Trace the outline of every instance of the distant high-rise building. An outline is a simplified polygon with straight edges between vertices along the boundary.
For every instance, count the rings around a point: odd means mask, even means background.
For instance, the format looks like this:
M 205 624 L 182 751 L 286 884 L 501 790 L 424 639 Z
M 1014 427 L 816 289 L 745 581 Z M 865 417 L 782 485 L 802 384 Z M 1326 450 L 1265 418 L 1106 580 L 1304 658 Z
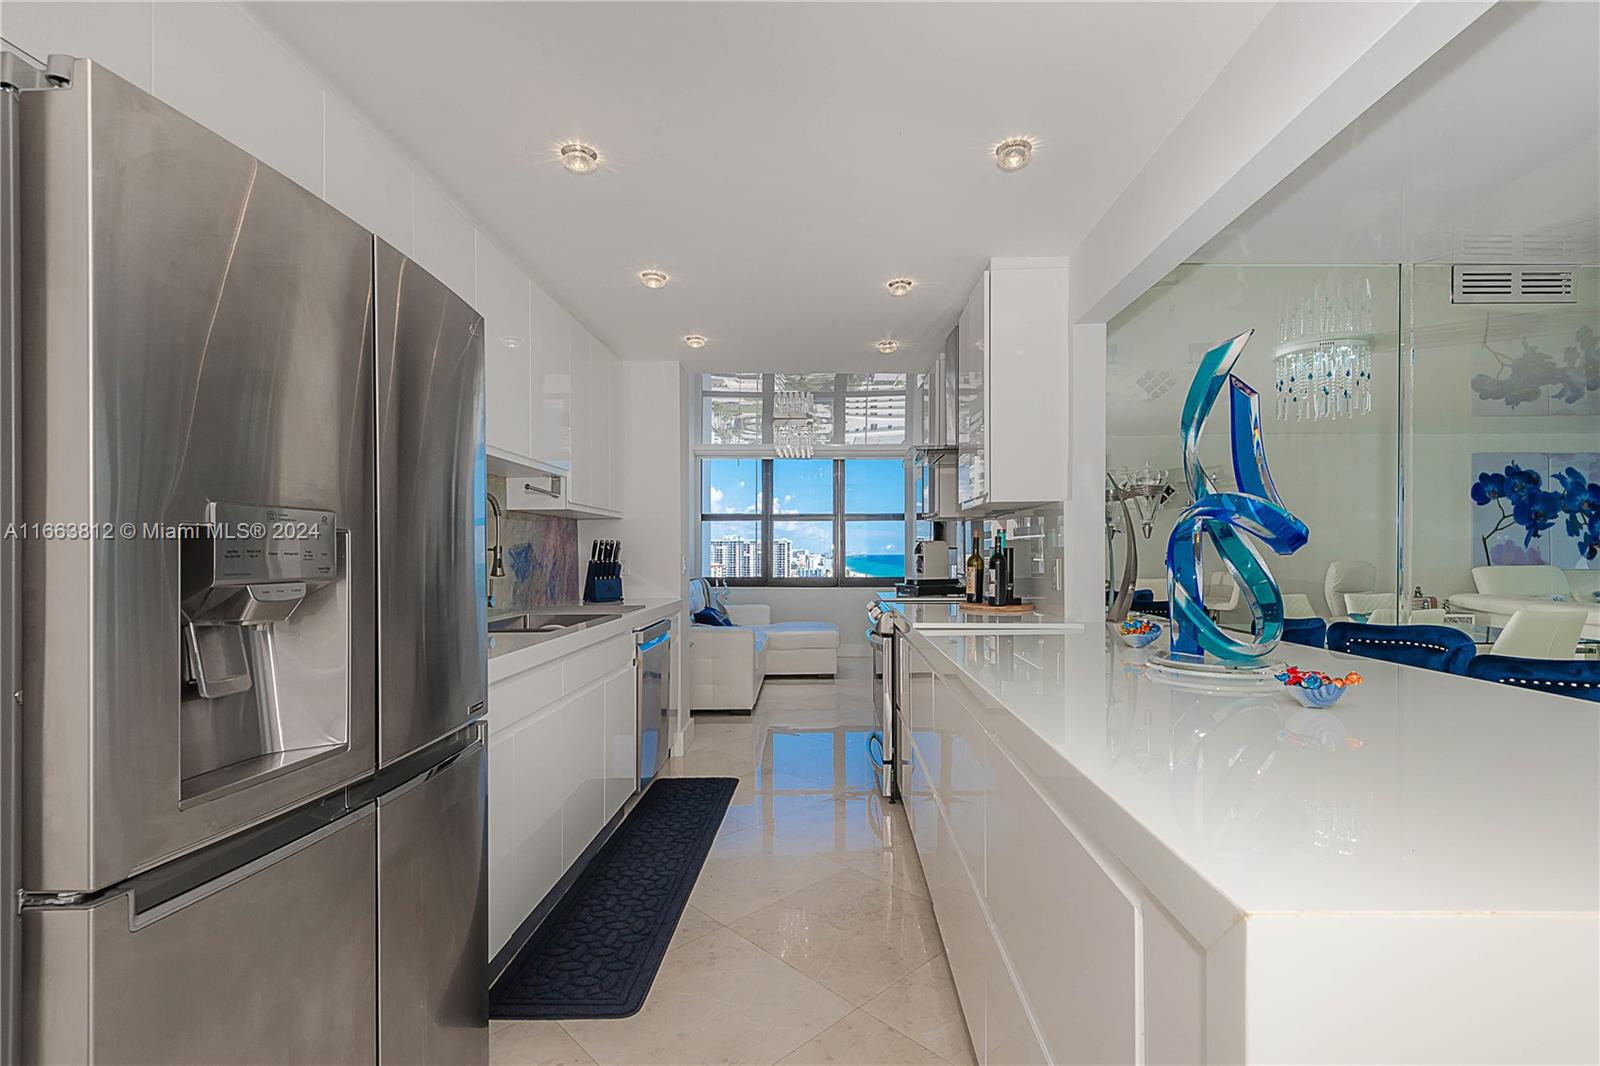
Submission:
M 707 571 L 709 577 L 730 578 L 757 578 L 762 577 L 761 542 L 734 537 L 714 539 L 708 543 Z

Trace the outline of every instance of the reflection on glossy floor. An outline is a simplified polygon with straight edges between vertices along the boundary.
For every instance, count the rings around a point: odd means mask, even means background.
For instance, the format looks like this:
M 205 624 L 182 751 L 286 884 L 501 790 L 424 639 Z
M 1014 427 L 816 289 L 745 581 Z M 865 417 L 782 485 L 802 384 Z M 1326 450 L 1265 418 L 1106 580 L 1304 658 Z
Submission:
M 491 1062 L 526 1064 L 603 1063 L 968 1064 L 974 1061 L 907 824 L 899 807 L 878 801 L 865 745 L 872 718 L 869 661 L 843 659 L 838 681 L 769 680 L 752 717 L 696 715 L 696 739 L 687 756 L 670 762 L 667 773 L 682 776 L 736 776 L 741 785 L 642 1011 L 631 1019 L 554 1022 L 495 1022 L 491 1037 Z

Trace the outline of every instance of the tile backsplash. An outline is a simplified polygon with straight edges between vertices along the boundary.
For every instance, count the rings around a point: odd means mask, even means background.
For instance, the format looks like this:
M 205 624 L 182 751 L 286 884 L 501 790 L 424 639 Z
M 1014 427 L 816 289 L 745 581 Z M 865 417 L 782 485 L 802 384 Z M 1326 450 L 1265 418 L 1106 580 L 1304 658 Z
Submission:
M 536 607 L 576 603 L 581 596 L 576 519 L 534 513 L 508 511 L 501 523 L 501 540 L 506 576 L 489 580 L 495 609 Z M 490 475 L 487 490 L 503 503 L 505 499 L 505 479 Z M 490 513 L 485 536 L 493 538 L 494 518 Z

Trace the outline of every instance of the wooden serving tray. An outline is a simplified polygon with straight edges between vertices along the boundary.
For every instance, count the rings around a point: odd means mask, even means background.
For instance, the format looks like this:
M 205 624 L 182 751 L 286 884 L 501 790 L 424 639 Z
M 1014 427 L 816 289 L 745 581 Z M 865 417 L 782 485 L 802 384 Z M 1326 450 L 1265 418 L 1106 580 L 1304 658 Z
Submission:
M 1034 613 L 1035 609 L 1031 603 L 1024 603 L 1002 606 L 996 606 L 985 604 L 972 604 L 963 602 L 957 605 L 960 612 L 967 613 L 1011 614 Z

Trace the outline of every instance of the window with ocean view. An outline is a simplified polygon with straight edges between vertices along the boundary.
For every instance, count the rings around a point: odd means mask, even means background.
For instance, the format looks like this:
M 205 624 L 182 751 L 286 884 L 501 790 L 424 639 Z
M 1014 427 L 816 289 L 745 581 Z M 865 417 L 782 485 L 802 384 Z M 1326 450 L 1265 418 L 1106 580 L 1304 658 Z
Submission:
M 701 458 L 701 569 L 705 576 L 735 584 L 858 585 L 892 584 L 903 578 L 905 541 L 903 468 L 900 459 L 814 459 Z
M 903 459 L 910 379 L 904 372 L 855 372 L 704 373 L 699 376 L 699 426 L 694 447 L 700 472 L 699 573 L 716 580 L 741 585 L 888 586 L 904 579 L 906 540 L 906 485 Z M 798 395 L 809 398 L 802 417 L 810 423 L 810 457 L 798 458 L 774 439 L 775 400 Z M 783 424 L 792 434 L 793 406 Z

